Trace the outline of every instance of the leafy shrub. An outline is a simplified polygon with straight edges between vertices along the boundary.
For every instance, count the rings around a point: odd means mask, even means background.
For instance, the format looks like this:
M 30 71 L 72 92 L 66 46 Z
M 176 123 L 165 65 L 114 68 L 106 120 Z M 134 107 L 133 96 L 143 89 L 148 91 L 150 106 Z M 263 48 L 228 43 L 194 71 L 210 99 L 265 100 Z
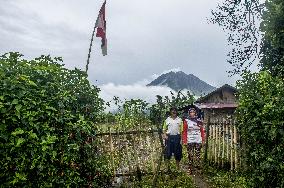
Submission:
M 154 124 L 158 124 L 162 122 L 169 114 L 169 109 L 172 107 L 176 107 L 181 108 L 179 107 L 184 107 L 191 104 L 195 101 L 194 97 L 188 90 L 186 94 L 186 95 L 181 92 L 183 91 L 178 91 L 178 92 L 175 96 L 175 94 L 171 92 L 171 97 L 165 96 L 164 97 L 159 95 L 156 96 L 156 103 L 152 105 L 151 106 L 149 109 L 150 113 L 149 115 L 150 119 Z M 184 112 L 180 111 L 181 114 L 180 115 Z
M 193 188 L 197 186 L 194 186 L 192 178 L 185 172 L 181 171 L 174 171 L 169 174 L 165 174 L 158 176 L 157 180 L 156 187 L 167 188 L 174 188 L 172 187 L 179 188 Z M 134 187 L 150 188 L 153 187 L 153 176 L 143 176 L 142 181 L 140 182 L 136 182 L 137 185 L 133 186 Z
M 93 125 L 99 116 L 103 109 L 103 100 L 98 97 L 99 89 L 90 85 L 85 73 L 77 69 L 73 70 L 68 70 L 58 63 L 62 59 L 46 56 L 42 56 L 33 60 L 28 60 L 22 59 L 20 53 L 9 53 L 0 57 L 0 152 L 1 159 L 0 166 L 0 174 L 1 186 L 32 187 L 67 187 L 100 186 L 108 182 L 109 170 L 105 167 L 106 160 L 96 153 L 96 144 L 94 138 L 94 133 Z
M 274 77 L 269 73 L 264 71 L 259 73 L 245 73 L 243 76 L 243 80 L 238 83 L 239 93 L 239 100 L 238 117 L 240 133 L 245 146 L 246 161 L 249 172 L 250 171 L 252 182 L 252 186 L 257 187 L 284 187 L 284 165 L 283 161 L 284 157 L 284 97 L 284 81 L 282 77 Z
M 252 187 L 248 185 L 248 179 L 245 178 L 245 174 L 244 174 L 241 172 L 236 172 L 219 169 L 217 169 L 208 165 L 207 164 L 205 169 L 204 167 L 204 172 L 206 176 L 207 181 L 210 183 L 210 187 L 215 188 L 215 187 L 218 188 L 243 188 Z

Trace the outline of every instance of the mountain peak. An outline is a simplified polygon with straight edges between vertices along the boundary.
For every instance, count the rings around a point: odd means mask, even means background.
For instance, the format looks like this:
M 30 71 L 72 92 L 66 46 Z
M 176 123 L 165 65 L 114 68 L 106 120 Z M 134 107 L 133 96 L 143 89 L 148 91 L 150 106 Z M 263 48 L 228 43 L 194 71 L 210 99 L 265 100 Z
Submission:
M 187 74 L 182 71 L 179 71 L 175 72 L 171 71 L 169 72 L 161 75 L 146 86 L 166 86 L 176 91 L 183 90 L 183 89 L 190 90 L 194 95 L 198 95 L 199 96 L 202 94 L 206 94 L 214 90 L 215 88 L 207 83 L 199 79 L 199 78 L 192 74 Z

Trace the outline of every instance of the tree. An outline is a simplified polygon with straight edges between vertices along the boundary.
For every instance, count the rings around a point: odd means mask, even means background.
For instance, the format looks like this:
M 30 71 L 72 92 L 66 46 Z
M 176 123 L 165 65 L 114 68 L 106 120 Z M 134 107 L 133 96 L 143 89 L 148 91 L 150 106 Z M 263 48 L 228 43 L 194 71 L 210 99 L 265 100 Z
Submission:
M 230 73 L 235 74 L 240 74 L 244 71 L 248 69 L 255 61 L 259 59 L 260 47 L 259 49 L 260 39 L 259 25 L 264 9 L 264 4 L 259 2 L 258 0 L 225 0 L 223 4 L 219 5 L 216 9 L 211 12 L 213 16 L 210 20 L 212 23 L 217 24 L 226 32 L 228 36 L 227 40 L 229 45 L 232 48 L 228 54 L 228 62 L 233 66 L 233 70 L 230 71 Z
M 283 0 L 270 0 L 266 2 L 266 9 L 262 17 L 262 21 L 260 29 L 264 33 L 262 41 L 262 45 L 261 50 L 262 57 L 260 62 L 263 70 L 268 70 L 274 76 L 284 76 L 284 5 Z
M 283 163 L 284 155 L 284 109 L 282 104 L 284 103 L 284 83 L 282 78 L 278 76 L 273 76 L 267 71 L 262 71 L 259 73 L 247 73 L 243 75 L 243 79 L 238 82 L 239 94 L 239 106 L 237 110 L 238 129 L 241 135 L 241 139 L 245 146 L 244 150 L 246 162 L 248 178 L 253 187 L 263 187 L 265 188 L 284 187 L 284 167 Z
M 62 61 L 61 58 L 52 58 L 49 56 L 42 56 L 33 60 L 29 60 L 23 59 L 21 54 L 17 53 L 9 53 L 0 57 L 0 154 L 1 158 L 0 167 L 0 174 L 1 186 L 8 187 L 68 187 L 101 186 L 109 180 L 109 173 L 108 169 L 104 168 L 106 162 L 103 157 L 96 153 L 96 147 L 94 123 L 103 111 L 103 100 L 98 97 L 99 88 L 91 85 L 90 84 L 85 73 L 77 69 L 73 70 L 68 70 L 58 63 Z
M 238 129 L 241 134 L 241 138 L 245 145 L 245 154 L 248 167 L 248 177 L 251 181 L 252 187 L 284 187 L 284 171 L 283 160 L 284 156 L 283 143 L 284 145 L 283 103 L 284 79 L 283 81 L 284 71 L 284 5 L 283 0 L 267 0 L 262 4 L 255 0 L 226 0 L 224 4 L 218 7 L 213 13 L 212 23 L 217 23 L 227 31 L 229 36 L 228 41 L 232 48 L 229 54 L 229 61 L 234 67 L 233 73 L 241 73 L 242 79 L 237 84 L 239 99 L 239 106 L 237 110 Z M 252 64 L 254 59 L 259 59 L 261 71 L 257 73 L 252 73 L 246 69 Z
M 149 108 L 150 112 L 150 118 L 153 123 L 158 124 L 162 122 L 165 119 L 169 112 L 169 109 L 172 107 L 177 107 L 177 108 L 186 106 L 194 103 L 195 100 L 193 95 L 188 91 L 187 92 L 185 96 L 182 92 L 183 91 L 177 91 L 179 92 L 175 95 L 172 91 L 171 94 L 171 98 L 170 98 L 167 96 L 163 97 L 159 95 L 157 95 L 156 103 L 150 106 L 152 107 Z
M 284 76 L 284 58 L 283 60 L 284 52 L 284 35 L 283 31 L 284 27 L 284 5 L 282 0 L 266 0 L 265 3 L 260 3 L 259 0 L 226 0 L 223 4 L 218 6 L 216 10 L 211 12 L 213 16 L 210 21 L 219 25 L 228 33 L 228 43 L 232 48 L 228 55 L 229 59 L 228 61 L 234 68 L 232 73 L 241 73 L 247 70 L 255 60 L 260 60 L 260 66 L 262 70 L 267 70 L 275 76 L 277 75 Z

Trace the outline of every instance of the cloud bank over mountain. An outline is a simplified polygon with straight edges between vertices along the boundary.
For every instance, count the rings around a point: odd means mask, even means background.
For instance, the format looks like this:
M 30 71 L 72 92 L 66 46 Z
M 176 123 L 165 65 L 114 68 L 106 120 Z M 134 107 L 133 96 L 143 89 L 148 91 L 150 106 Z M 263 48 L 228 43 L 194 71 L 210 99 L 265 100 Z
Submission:
M 156 102 L 156 97 L 157 95 L 164 96 L 170 96 L 171 92 L 175 94 L 177 94 L 178 93 L 169 87 L 161 85 L 162 86 L 147 86 L 150 82 L 165 74 L 167 74 L 171 72 L 178 72 L 181 70 L 178 68 L 174 68 L 172 69 L 163 71 L 161 74 L 155 74 L 149 77 L 135 83 L 131 84 L 120 84 L 110 83 L 99 85 L 97 86 L 101 89 L 100 96 L 107 102 L 112 101 L 114 96 L 119 97 L 121 100 L 140 99 L 152 104 Z M 107 111 L 111 111 L 116 109 L 116 107 L 112 104 L 111 108 L 107 108 Z M 188 90 L 184 89 L 186 90 L 181 91 L 185 94 Z M 199 96 L 195 96 L 196 98 Z
M 129 100 L 130 99 L 142 99 L 150 103 L 154 103 L 156 100 L 156 95 L 166 96 L 170 96 L 171 89 L 167 87 L 161 86 L 154 86 L 148 87 L 144 85 L 140 84 L 126 85 L 118 85 L 111 83 L 107 83 L 109 84 L 100 85 L 99 87 L 101 90 L 100 95 L 105 101 L 109 101 L 113 99 L 114 96 L 118 97 L 123 100 L 125 99 Z

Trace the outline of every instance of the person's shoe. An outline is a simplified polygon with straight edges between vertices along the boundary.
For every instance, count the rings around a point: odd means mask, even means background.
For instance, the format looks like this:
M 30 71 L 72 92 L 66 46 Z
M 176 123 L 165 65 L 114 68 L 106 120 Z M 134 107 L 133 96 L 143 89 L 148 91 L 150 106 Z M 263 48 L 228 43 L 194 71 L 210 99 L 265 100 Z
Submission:
M 188 168 L 188 174 L 191 175 L 192 175 L 192 171 L 191 168 Z
M 188 164 L 189 168 L 193 168 L 194 167 L 192 162 L 189 162 Z
M 196 169 L 200 170 L 201 168 L 201 164 L 199 163 L 198 162 L 195 166 Z
M 172 172 L 172 171 L 169 167 L 166 172 L 167 174 L 171 174 Z

